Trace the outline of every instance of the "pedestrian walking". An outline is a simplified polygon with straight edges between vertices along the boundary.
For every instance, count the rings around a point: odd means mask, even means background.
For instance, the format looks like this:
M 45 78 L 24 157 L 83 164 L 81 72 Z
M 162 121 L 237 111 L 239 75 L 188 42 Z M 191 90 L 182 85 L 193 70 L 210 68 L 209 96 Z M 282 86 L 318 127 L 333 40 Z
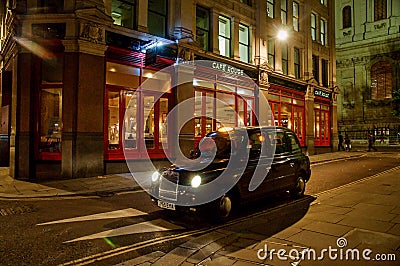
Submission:
M 351 142 L 350 138 L 348 134 L 346 134 L 345 137 L 344 142 L 345 140 L 345 150 L 347 151 L 351 151 Z
M 374 151 L 378 151 L 377 150 L 374 145 L 375 143 L 375 137 L 373 133 L 369 133 L 368 138 L 368 152 L 370 152 L 372 148 Z
M 343 145 L 343 140 L 344 142 L 343 136 L 339 131 L 338 139 L 339 143 L 338 144 L 338 151 L 342 150 L 340 149 L 345 150 L 344 146 Z

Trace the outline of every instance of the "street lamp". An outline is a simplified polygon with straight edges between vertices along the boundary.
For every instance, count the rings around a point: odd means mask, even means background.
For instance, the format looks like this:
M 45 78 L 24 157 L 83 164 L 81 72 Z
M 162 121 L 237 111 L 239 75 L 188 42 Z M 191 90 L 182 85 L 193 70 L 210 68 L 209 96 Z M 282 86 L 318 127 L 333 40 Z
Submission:
M 279 40 L 283 40 L 282 41 L 287 39 L 288 38 L 288 34 L 287 30 L 281 29 L 278 31 L 277 37 Z

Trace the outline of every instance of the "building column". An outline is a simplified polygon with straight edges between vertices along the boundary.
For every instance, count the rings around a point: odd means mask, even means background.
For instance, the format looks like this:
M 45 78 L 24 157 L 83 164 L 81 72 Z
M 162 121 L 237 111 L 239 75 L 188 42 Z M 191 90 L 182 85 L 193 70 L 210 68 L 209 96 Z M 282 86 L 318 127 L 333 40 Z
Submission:
M 234 58 L 236 60 L 240 60 L 239 47 L 239 19 L 234 17 L 232 17 L 231 22 L 231 44 L 232 54 L 231 52 L 232 58 Z
M 211 31 L 212 41 L 212 52 L 216 54 L 220 54 L 219 47 L 218 35 L 219 31 L 219 12 L 214 9 L 212 9 L 212 19 L 211 23 L 212 27 Z
M 107 46 L 100 44 L 95 44 L 87 41 L 79 40 L 63 41 L 65 47 L 64 62 L 64 90 L 62 108 L 63 117 L 62 150 L 61 175 L 65 178 L 71 178 L 86 177 L 102 175 L 104 171 L 104 96 L 105 74 L 105 59 L 104 54 Z
M 338 114 L 337 110 L 338 110 L 337 96 L 339 92 L 338 88 L 336 87 L 335 87 L 332 92 L 331 107 L 330 105 L 331 113 L 331 118 L 330 116 L 331 122 L 331 151 L 336 151 L 336 150 L 338 146 Z
M 309 84 L 307 88 L 307 91 L 305 97 L 305 110 L 306 130 L 305 143 L 307 150 L 307 154 L 311 155 L 315 154 L 314 133 L 315 124 L 314 123 L 315 119 L 314 118 L 314 86 Z
M 148 32 L 148 0 L 140 0 L 137 5 L 138 23 L 138 31 L 147 32 Z

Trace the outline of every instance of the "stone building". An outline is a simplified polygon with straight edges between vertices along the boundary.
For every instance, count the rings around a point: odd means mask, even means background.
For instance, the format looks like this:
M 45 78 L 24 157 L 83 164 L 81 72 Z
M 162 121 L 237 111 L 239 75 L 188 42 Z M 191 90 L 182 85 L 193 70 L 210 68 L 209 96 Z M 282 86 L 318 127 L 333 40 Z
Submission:
M 10 175 L 16 178 L 44 178 L 57 177 L 72 178 L 126 172 L 126 159 L 137 163 L 138 170 L 145 153 L 155 162 L 177 153 L 171 144 L 176 134 L 183 153 L 187 154 L 204 135 L 223 126 L 257 125 L 256 115 L 269 116 L 275 125 L 289 127 L 296 132 L 304 149 L 311 154 L 332 150 L 337 144 L 337 96 L 334 41 L 334 2 L 330 0 L 269 0 L 265 1 L 245 0 L 37 0 L 7 0 L 0 3 L 0 81 L 1 124 L 1 164 L 10 166 Z M 179 131 L 171 121 L 166 127 L 165 120 L 172 108 L 188 99 L 192 99 L 196 115 Z M 178 68 L 179 75 L 193 76 L 193 83 L 174 86 L 172 73 L 156 72 L 180 61 L 208 60 L 209 66 Z M 218 106 L 216 99 L 225 102 L 238 114 L 238 119 L 226 114 L 230 111 Z M 268 99 L 272 113 L 259 107 L 260 94 Z M 141 88 L 146 81 L 156 81 L 165 91 L 153 87 Z M 214 100 L 204 101 L 206 96 Z
M 392 115 L 393 107 L 392 92 L 400 87 L 400 1 L 392 0 L 357 0 L 353 1 L 339 0 L 336 4 L 336 45 L 337 67 L 337 80 L 340 91 L 338 102 L 338 117 L 339 131 L 347 132 L 353 139 L 365 139 L 368 132 L 374 132 L 377 139 L 383 138 L 385 143 L 398 141 L 398 133 L 400 129 L 400 120 Z

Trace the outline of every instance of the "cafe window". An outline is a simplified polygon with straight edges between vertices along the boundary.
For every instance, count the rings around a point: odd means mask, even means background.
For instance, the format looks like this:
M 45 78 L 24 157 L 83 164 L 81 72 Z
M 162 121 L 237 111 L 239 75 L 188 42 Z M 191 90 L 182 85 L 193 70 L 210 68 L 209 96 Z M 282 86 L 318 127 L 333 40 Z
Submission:
M 293 2 L 293 27 L 294 31 L 299 32 L 299 4 L 297 2 Z
M 210 12 L 209 10 L 199 6 L 196 6 L 196 40 L 199 45 L 201 49 L 208 51 L 210 48 Z
M 112 7 L 111 14 L 113 21 L 114 19 L 114 24 L 131 29 L 136 29 L 137 18 L 136 15 L 136 1 L 134 0 L 113 0 L 112 3 Z
M 55 57 L 49 60 L 41 60 L 41 82 L 39 96 L 40 115 L 39 120 L 39 159 L 48 160 L 57 160 L 61 159 L 62 127 L 62 111 L 63 73 L 63 62 L 62 57 Z
M 275 126 L 280 126 L 288 128 L 294 131 L 298 137 L 300 141 L 301 145 L 305 145 L 305 108 L 304 93 L 291 92 L 291 91 L 278 88 L 274 85 L 271 85 L 270 91 L 264 93 L 271 107 L 271 110 Z
M 330 146 L 330 112 L 329 103 L 324 103 L 320 102 L 322 103 L 315 103 L 314 106 L 314 140 L 315 146 Z
M 141 158 L 145 150 L 152 157 L 161 158 L 165 156 L 164 151 L 168 150 L 168 135 L 167 116 L 171 107 L 170 78 L 169 74 L 141 68 L 140 65 L 136 67 L 109 62 L 107 62 L 106 83 L 107 83 L 105 117 L 105 132 L 106 159 L 110 160 L 128 158 Z
M 328 60 L 323 59 L 321 60 L 322 74 L 322 84 L 324 87 L 328 87 L 329 84 L 327 83 L 329 82 L 328 77 L 329 73 L 328 68 Z
M 249 27 L 242 24 L 239 24 L 239 51 L 240 61 L 247 63 L 249 62 L 249 38 Z
M 167 6 L 168 2 L 167 0 L 148 0 L 148 29 L 149 33 L 158 36 L 163 37 L 167 37 L 167 14 L 168 10 Z
M 232 56 L 231 55 L 231 23 L 230 19 L 223 16 L 219 16 L 219 33 L 218 37 L 219 45 L 219 49 L 220 55 L 228 57 Z

